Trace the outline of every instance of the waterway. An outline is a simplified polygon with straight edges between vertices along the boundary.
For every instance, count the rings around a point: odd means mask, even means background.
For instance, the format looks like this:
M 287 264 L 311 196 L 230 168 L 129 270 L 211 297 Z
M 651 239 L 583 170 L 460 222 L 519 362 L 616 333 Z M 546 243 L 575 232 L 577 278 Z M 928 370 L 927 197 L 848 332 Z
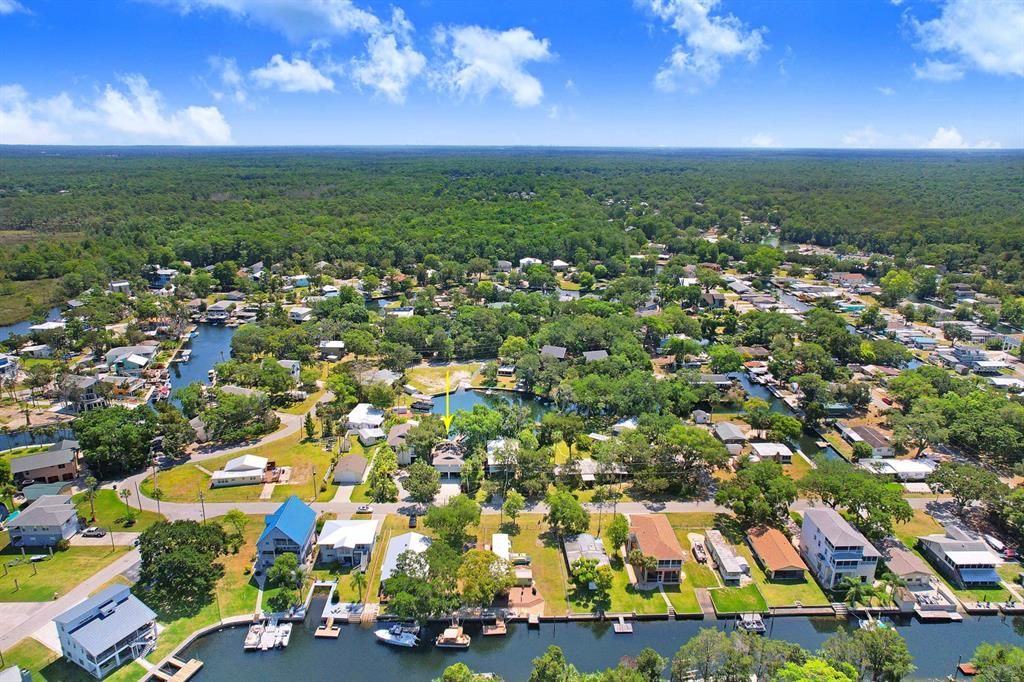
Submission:
M 29 333 L 29 327 L 36 323 L 29 320 L 23 320 L 23 321 L 9 325 L 0 326 L 0 341 L 5 341 L 10 335 L 24 335 Z M 61 319 L 61 309 L 56 307 L 49 310 L 45 321 L 56 321 Z
M 209 371 L 216 364 L 231 358 L 231 340 L 236 329 L 222 325 L 200 324 L 197 329 L 198 335 L 193 337 L 186 348 L 192 349 L 191 360 L 187 363 L 173 363 L 170 372 L 170 380 L 172 391 L 194 382 L 209 383 Z
M 479 672 L 494 672 L 509 682 L 526 681 L 534 659 L 550 645 L 560 645 L 569 661 L 585 672 L 615 666 L 623 656 L 634 656 L 647 645 L 670 658 L 682 644 L 704 627 L 732 628 L 731 621 L 657 621 L 635 623 L 633 635 L 616 635 L 609 623 L 545 623 L 538 629 L 528 629 L 524 623 L 511 624 L 506 637 L 482 637 L 477 626 L 467 624 L 466 631 L 473 636 L 471 649 L 463 651 L 440 650 L 431 645 L 432 637 L 423 637 L 424 644 L 415 649 L 397 649 L 376 643 L 369 627 L 344 625 L 338 640 L 317 640 L 312 635 L 313 623 L 296 627 L 287 650 L 247 653 L 242 650 L 244 628 L 233 628 L 203 637 L 178 656 L 183 659 L 198 658 L 206 664 L 194 680 L 212 682 L 243 680 L 332 680 L 342 678 L 356 682 L 403 681 L 418 682 L 438 678 L 446 666 L 461 661 Z M 918 667 L 912 679 L 941 679 L 953 672 L 959 657 L 967 659 L 982 642 L 1005 642 L 1024 646 L 1024 618 L 972 617 L 959 624 L 925 624 L 913 621 L 898 626 Z M 777 618 L 769 619 L 769 637 L 795 642 L 809 650 L 816 650 L 836 630 L 853 626 L 833 619 Z
M 483 405 L 495 410 L 501 403 L 511 403 L 528 409 L 533 420 L 538 421 L 548 412 L 555 408 L 554 402 L 543 400 L 531 394 L 505 391 L 491 391 L 460 388 L 450 394 L 448 399 L 450 412 L 454 413 L 460 410 L 471 411 L 475 405 Z M 434 398 L 431 413 L 436 414 L 445 414 L 445 398 L 443 394 Z

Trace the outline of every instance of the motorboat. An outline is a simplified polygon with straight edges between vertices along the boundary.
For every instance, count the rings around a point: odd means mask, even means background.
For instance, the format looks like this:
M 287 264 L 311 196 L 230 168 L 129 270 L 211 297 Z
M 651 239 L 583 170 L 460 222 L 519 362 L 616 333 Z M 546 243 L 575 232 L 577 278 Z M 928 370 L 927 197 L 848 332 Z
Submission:
M 292 623 L 288 622 L 278 625 L 276 645 L 281 648 L 287 647 L 290 641 L 290 637 L 292 632 Z
M 867 618 L 859 621 L 859 628 L 864 630 L 879 629 L 888 629 L 893 628 L 891 624 L 881 619 L 875 619 L 869 613 Z
M 255 650 L 259 648 L 265 627 L 263 623 L 259 622 L 251 625 L 245 637 L 243 648 L 246 650 Z
M 437 647 L 444 648 L 467 649 L 470 645 L 471 641 L 471 637 L 464 633 L 461 626 L 452 624 L 454 625 L 448 627 L 436 638 L 435 643 Z
M 749 613 L 747 614 L 742 614 L 737 624 L 744 631 L 755 633 L 764 633 L 766 629 L 762 616 L 756 613 Z
M 413 648 L 419 644 L 419 639 L 415 632 L 400 625 L 395 625 L 390 628 L 374 630 L 374 634 L 378 641 L 395 646 Z

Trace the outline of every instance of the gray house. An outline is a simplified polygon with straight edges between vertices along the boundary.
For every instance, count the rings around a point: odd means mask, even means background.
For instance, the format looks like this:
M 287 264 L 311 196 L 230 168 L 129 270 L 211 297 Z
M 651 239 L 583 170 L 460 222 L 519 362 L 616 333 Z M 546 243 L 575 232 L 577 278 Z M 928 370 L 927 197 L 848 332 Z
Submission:
M 271 566 L 278 556 L 287 553 L 297 554 L 300 563 L 305 562 L 313 547 L 316 513 L 298 497 L 293 495 L 272 514 L 265 518 L 266 527 L 257 542 L 257 568 L 262 569 Z
M 78 513 L 70 495 L 44 495 L 7 523 L 11 544 L 15 547 L 50 547 L 56 545 L 60 540 L 72 537 L 79 529 Z
M 63 655 L 68 660 L 80 666 L 96 679 L 101 679 L 122 665 L 146 655 L 155 648 L 157 637 L 155 613 L 130 592 L 130 587 L 123 585 L 113 585 L 65 612 L 54 619 Z

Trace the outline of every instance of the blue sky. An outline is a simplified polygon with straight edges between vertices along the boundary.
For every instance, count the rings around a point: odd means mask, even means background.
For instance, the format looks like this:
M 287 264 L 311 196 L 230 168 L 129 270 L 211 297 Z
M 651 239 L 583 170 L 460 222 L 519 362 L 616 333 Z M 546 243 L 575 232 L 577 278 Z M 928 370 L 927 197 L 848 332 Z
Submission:
M 713 147 L 1022 147 L 1024 137 L 1024 0 L 806 0 L 802 2 L 718 0 L 540 0 L 519 1 L 396 0 L 395 4 L 343 0 L 0 0 L 0 143 L 320 145 L 329 144 L 448 144 Z

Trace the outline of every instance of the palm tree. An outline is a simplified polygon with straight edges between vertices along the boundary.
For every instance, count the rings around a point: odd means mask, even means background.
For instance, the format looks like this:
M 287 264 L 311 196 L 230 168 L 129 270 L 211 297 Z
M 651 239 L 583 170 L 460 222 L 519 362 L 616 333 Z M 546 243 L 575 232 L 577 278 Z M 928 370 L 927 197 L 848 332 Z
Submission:
M 896 574 L 887 571 L 880 577 L 879 581 L 883 587 L 878 592 L 879 597 L 889 604 L 894 603 L 895 590 L 900 587 L 905 587 L 908 583 Z
M 844 602 L 848 604 L 852 607 L 859 603 L 867 605 L 869 604 L 871 597 L 875 596 L 875 591 L 872 585 L 848 576 L 843 578 L 837 586 L 837 590 L 845 593 Z
M 367 581 L 365 572 L 361 571 L 354 571 L 351 576 L 351 584 L 358 590 L 359 600 L 361 603 L 362 599 L 362 593 L 366 586 Z
M 91 509 L 91 518 L 90 520 L 94 522 L 96 517 L 94 503 L 96 494 L 96 490 L 98 486 L 98 481 L 94 476 L 90 476 L 85 479 L 86 491 L 86 496 L 90 503 Z
M 124 501 L 126 508 L 126 515 L 129 520 L 132 520 L 133 512 L 128 502 L 131 494 L 127 488 L 124 488 L 119 491 L 119 495 Z
M 154 488 L 150 495 L 157 503 L 157 511 L 160 515 L 160 500 L 165 496 L 161 489 L 157 488 Z

